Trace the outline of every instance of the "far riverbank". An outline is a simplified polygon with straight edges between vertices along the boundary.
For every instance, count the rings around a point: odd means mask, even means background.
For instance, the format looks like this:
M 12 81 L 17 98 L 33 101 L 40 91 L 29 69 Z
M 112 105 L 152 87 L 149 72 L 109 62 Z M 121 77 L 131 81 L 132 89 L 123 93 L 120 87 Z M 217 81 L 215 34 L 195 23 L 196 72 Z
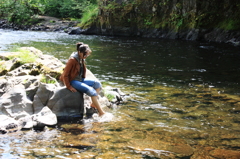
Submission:
M 38 31 L 55 32 L 66 33 L 72 35 L 81 35 L 79 34 L 88 35 L 113 36 L 128 37 L 150 38 L 159 39 L 168 39 L 183 40 L 196 41 L 209 42 L 226 43 L 235 46 L 240 47 L 240 31 L 226 31 L 222 29 L 214 28 L 216 29 L 192 29 L 179 32 L 176 32 L 172 30 L 165 30 L 148 28 L 142 29 L 135 29 L 130 27 L 120 28 L 112 28 L 111 30 L 107 29 L 99 28 L 96 26 L 92 26 L 86 29 L 83 29 L 77 26 L 79 22 L 75 21 L 70 21 L 70 20 L 47 16 L 39 16 L 38 19 L 39 23 L 34 24 L 30 26 L 31 25 L 25 26 L 17 25 L 9 23 L 5 20 L 0 20 L 0 29 L 22 30 L 29 31 Z

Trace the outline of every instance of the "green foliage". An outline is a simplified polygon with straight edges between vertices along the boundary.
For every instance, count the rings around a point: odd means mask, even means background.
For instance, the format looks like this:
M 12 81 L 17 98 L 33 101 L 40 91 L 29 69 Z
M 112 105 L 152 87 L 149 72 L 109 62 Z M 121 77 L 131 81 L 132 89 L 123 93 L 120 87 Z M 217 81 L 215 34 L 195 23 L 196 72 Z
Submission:
M 164 0 L 166 1 L 162 0 L 163 1 L 159 2 L 159 6 L 162 6 L 160 5 L 165 6 L 169 3 L 169 0 Z
M 105 9 L 112 10 L 113 10 L 119 7 L 120 6 L 121 7 L 123 7 L 117 4 L 119 3 L 111 2 L 112 3 L 108 2 L 110 3 L 105 7 Z
M 170 27 L 176 30 L 176 32 L 179 28 L 180 30 L 180 28 L 183 24 L 184 16 L 180 14 L 179 14 L 176 12 L 172 12 L 170 15 L 169 21 L 170 23 L 171 24 L 167 27 Z
M 51 16 L 66 18 L 69 17 L 79 17 L 81 13 L 81 10 L 79 10 L 79 6 L 78 8 L 80 2 L 77 1 L 79 0 L 46 0 L 46 11 L 45 9 L 46 14 L 50 15 Z
M 95 0 L 45 0 L 45 8 L 46 6 L 45 13 L 48 15 L 63 18 L 81 18 L 81 17 L 83 13 L 86 9 L 87 8 L 93 4 L 97 4 L 97 1 Z
M 231 19 L 228 19 L 220 23 L 219 28 L 226 30 L 236 30 L 240 29 L 240 20 L 236 19 L 235 20 Z
M 82 16 L 80 26 L 85 27 L 89 26 L 92 22 L 93 23 L 96 18 L 98 14 L 98 5 L 94 4 L 90 4 L 89 6 L 84 9 L 84 12 Z
M 144 19 L 144 22 L 145 26 L 149 26 L 153 24 L 152 23 L 150 20 L 146 19 Z
M 107 94 L 106 96 L 109 101 L 111 101 L 116 97 L 112 94 Z
M 35 21 L 35 16 L 44 14 L 47 15 L 62 18 L 81 18 L 83 13 L 86 12 L 85 14 L 89 17 L 91 17 L 96 14 L 96 13 L 95 9 L 97 4 L 97 0 L 1 0 L 0 5 L 0 17 L 7 19 L 10 22 L 12 22 L 16 24 L 21 24 L 25 25 L 38 23 L 38 21 Z M 94 13 L 90 12 L 94 11 Z
M 115 97 L 115 95 L 114 94 L 110 94 L 112 93 L 110 92 L 106 89 L 105 88 L 109 86 L 109 82 L 106 81 L 102 82 L 102 84 L 103 90 L 102 90 L 104 94 L 105 97 L 110 101 L 112 101 Z
M 8 20 L 8 21 L 13 22 L 16 24 L 21 24 L 26 25 L 30 23 L 32 23 L 32 16 L 36 15 L 37 14 L 41 14 L 44 9 L 44 6 L 39 3 L 43 0 L 2 0 L 0 3 L 0 15 Z
M 112 93 L 106 90 L 103 90 L 104 94 L 105 97 L 110 101 L 112 101 L 115 97 L 115 95 L 114 94 L 110 94 Z

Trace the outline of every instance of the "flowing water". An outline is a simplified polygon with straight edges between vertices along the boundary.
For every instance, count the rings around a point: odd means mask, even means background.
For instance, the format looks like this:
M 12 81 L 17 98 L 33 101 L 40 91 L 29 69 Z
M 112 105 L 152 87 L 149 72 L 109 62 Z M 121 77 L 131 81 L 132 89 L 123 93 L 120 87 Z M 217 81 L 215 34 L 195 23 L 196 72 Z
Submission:
M 76 35 L 69 35 L 62 33 L 12 31 L 0 30 L 0 54 L 15 47 L 26 46 L 32 46 L 40 50 L 45 54 L 53 55 L 65 63 L 71 53 L 75 50 L 75 43 L 79 41 L 89 44 L 93 51 L 92 55 L 88 57 L 87 62 L 88 67 L 103 84 L 119 88 L 129 96 L 128 100 L 116 108 L 107 110 L 115 116 L 110 122 L 97 122 L 91 119 L 76 123 L 61 123 L 55 128 L 47 128 L 42 131 L 29 130 L 0 136 L 0 157 L 5 158 L 99 158 L 112 158 L 144 158 L 148 159 L 163 158 L 220 158 L 224 155 L 240 158 L 240 82 L 240 52 L 239 48 L 226 44 L 171 40 L 137 38 Z

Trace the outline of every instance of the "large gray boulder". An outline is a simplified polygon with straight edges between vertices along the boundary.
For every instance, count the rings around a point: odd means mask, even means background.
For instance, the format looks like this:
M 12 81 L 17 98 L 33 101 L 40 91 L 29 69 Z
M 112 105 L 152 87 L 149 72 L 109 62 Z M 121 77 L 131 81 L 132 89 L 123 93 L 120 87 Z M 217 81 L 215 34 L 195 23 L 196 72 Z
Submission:
M 32 101 L 30 101 L 27 97 L 25 89 L 23 85 L 17 85 L 13 87 L 13 89 L 8 92 L 7 92 L 0 97 L 0 106 L 1 114 L 4 114 L 15 119 L 20 119 L 18 118 L 24 117 L 28 115 L 32 115 L 33 113 Z
M 58 87 L 54 92 L 52 97 L 51 97 L 46 105 L 51 109 L 56 116 L 61 118 L 74 117 L 83 117 L 84 111 L 84 106 L 83 93 L 79 92 L 76 92 L 74 93 L 70 91 L 65 87 Z
M 56 85 L 52 84 L 39 83 L 41 84 L 39 85 L 36 93 L 33 100 L 33 110 L 35 114 L 40 112 L 44 106 L 45 107 L 47 105 L 48 101 L 52 96 L 54 93 L 55 88 L 56 90 Z

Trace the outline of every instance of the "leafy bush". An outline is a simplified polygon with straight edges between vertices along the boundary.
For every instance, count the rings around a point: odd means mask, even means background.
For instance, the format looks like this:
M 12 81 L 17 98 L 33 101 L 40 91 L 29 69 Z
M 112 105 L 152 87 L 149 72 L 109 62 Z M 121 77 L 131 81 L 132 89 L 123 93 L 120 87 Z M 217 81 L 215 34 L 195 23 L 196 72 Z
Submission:
M 224 21 L 223 21 L 219 24 L 219 28 L 226 30 L 239 30 L 240 28 L 240 20 L 236 18 L 237 19 L 228 19 Z
M 64 18 L 81 18 L 82 15 L 84 11 L 89 5 L 93 4 L 97 4 L 97 1 L 95 0 L 46 0 L 46 8 L 45 10 L 46 14 L 57 17 Z
M 32 22 L 32 16 L 34 15 L 43 13 L 44 9 L 44 6 L 40 3 L 39 2 L 43 0 L 2 0 L 0 3 L 0 16 L 6 18 L 8 21 L 13 22 L 16 24 L 22 24 L 26 25 Z
M 96 18 L 98 14 L 98 5 L 94 4 L 90 4 L 89 6 L 85 8 L 82 16 L 80 26 L 85 27 L 86 27 L 93 22 Z
M 25 25 L 34 23 L 33 22 L 34 16 L 43 14 L 56 17 L 63 18 L 78 18 L 80 19 L 85 11 L 89 13 L 89 8 L 91 13 L 93 6 L 95 7 L 97 3 L 97 0 L 1 0 L 0 5 L 0 17 L 4 17 L 6 19 L 10 22 L 12 22 L 16 24 L 21 24 Z

